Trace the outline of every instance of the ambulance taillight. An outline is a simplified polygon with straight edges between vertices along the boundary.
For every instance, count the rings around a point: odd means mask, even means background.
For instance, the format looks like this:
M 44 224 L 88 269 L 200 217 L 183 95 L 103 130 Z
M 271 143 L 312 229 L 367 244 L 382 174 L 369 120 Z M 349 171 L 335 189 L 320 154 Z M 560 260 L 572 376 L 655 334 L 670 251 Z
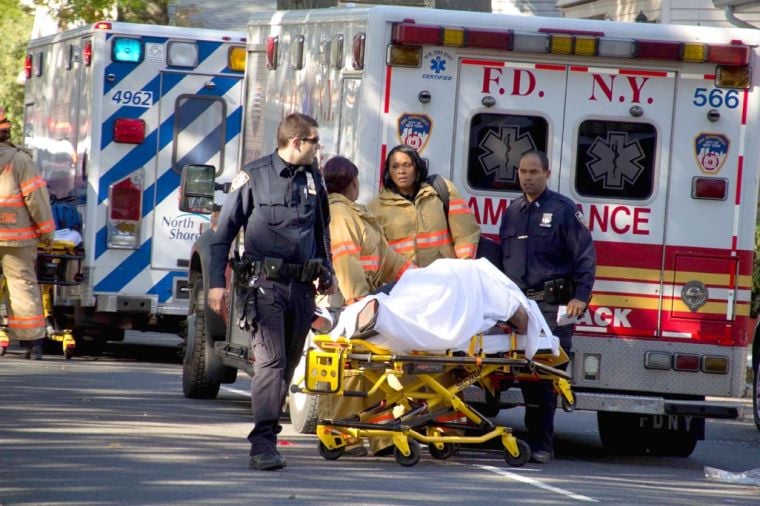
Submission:
M 728 180 L 724 178 L 706 177 L 694 177 L 692 181 L 692 198 L 696 199 L 715 200 L 719 200 L 723 201 L 727 199 L 728 189 Z
M 84 45 L 83 51 L 82 52 L 84 65 L 88 67 L 92 64 L 92 40 L 87 40 Z
M 113 137 L 114 141 L 119 143 L 138 144 L 142 143 L 145 138 L 146 125 L 144 120 L 140 119 L 126 118 L 117 118 L 114 123 L 113 132 Z
M 25 77 L 27 80 L 31 78 L 32 72 L 32 56 L 28 54 L 27 54 L 25 58 L 24 65 L 24 69 Z
M 267 38 L 266 45 L 266 59 L 267 69 L 273 70 L 277 68 L 278 36 L 271 36 Z
M 107 247 L 117 249 L 137 249 L 140 245 L 140 236 L 144 171 L 140 169 L 109 187 L 107 235 Z

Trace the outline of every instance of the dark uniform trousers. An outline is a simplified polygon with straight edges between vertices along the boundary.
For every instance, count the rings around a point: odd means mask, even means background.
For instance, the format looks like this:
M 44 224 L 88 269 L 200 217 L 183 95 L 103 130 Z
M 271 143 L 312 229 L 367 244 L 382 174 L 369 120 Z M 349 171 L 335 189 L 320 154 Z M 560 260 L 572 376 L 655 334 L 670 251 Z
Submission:
M 272 280 L 264 279 L 256 282 L 257 292 L 256 302 L 258 327 L 252 336 L 252 346 L 254 357 L 254 374 L 251 381 L 251 401 L 254 423 L 254 427 L 248 436 L 251 447 L 250 456 L 265 453 L 270 454 L 276 452 L 276 436 L 281 430 L 279 418 L 290 381 L 301 356 L 315 310 L 315 290 L 313 284 L 290 279 Z
M 525 415 L 524 420 L 528 434 L 528 442 L 532 451 L 552 451 L 553 447 L 554 425 L 554 416 L 557 405 L 557 394 L 551 381 L 534 381 L 530 382 L 521 382 L 520 386 L 525 404 Z M 557 326 L 558 305 L 550 304 L 541 301 L 537 303 L 552 332 L 559 338 L 561 346 L 569 356 L 572 344 L 571 342 L 574 325 Z M 564 370 L 568 364 L 564 364 L 558 368 Z

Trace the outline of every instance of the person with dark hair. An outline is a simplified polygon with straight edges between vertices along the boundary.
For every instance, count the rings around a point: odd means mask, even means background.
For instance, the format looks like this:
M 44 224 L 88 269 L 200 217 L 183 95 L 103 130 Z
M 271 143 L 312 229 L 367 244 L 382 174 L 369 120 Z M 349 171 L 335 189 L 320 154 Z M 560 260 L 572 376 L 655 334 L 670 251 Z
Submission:
M 330 231 L 332 242 L 332 259 L 339 291 L 345 303 L 350 304 L 362 299 L 383 285 L 397 281 L 413 264 L 389 247 L 381 227 L 374 216 L 363 206 L 357 203 L 359 192 L 358 168 L 347 157 L 335 156 L 325 163 L 322 169 L 329 196 L 331 220 Z M 360 411 L 381 400 L 383 393 L 365 399 L 353 397 L 327 397 L 320 408 L 325 415 L 321 418 L 339 419 Z M 393 448 L 391 438 L 372 438 L 369 444 L 374 454 L 382 454 Z M 344 386 L 347 390 L 362 390 L 363 375 L 347 371 Z M 367 451 L 362 442 L 357 441 L 346 449 L 346 455 L 363 456 Z
M 349 159 L 340 156 L 336 156 L 327 161 L 322 169 L 328 191 L 331 218 L 330 231 L 332 242 L 332 258 L 339 290 L 347 304 L 355 302 L 372 292 L 384 284 L 395 281 L 413 264 L 388 246 L 381 227 L 374 216 L 363 206 L 356 203 L 359 195 L 358 169 Z
M 573 324 L 558 324 L 559 306 L 566 306 L 566 317 L 579 317 L 584 313 L 590 299 L 595 276 L 596 259 L 592 238 L 581 213 L 570 199 L 547 188 L 547 183 L 551 173 L 548 158 L 544 152 L 532 151 L 522 155 L 518 169 L 518 177 L 523 195 L 512 201 L 503 216 L 499 233 L 502 247 L 504 272 L 531 299 L 536 301 L 554 335 L 558 337 L 564 350 L 569 354 L 572 344 Z M 525 403 L 525 423 L 532 452 L 532 462 L 549 463 L 553 454 L 554 416 L 557 404 L 555 391 L 551 381 L 523 382 L 521 388 Z
M 280 414 L 290 380 L 299 361 L 315 310 L 315 291 L 331 294 L 336 290 L 330 253 L 329 206 L 322 176 L 315 163 L 319 145 L 318 123 L 310 116 L 294 113 L 283 119 L 278 128 L 278 148 L 274 153 L 246 164 L 234 179 L 218 220 L 211 249 L 208 300 L 209 307 L 219 314 L 226 305 L 225 274 L 230 247 L 240 229 L 244 228 L 244 256 L 240 263 L 247 268 L 237 270 L 235 288 L 238 300 L 243 301 L 241 324 L 251 332 L 254 374 L 251 380 L 251 403 L 255 425 L 247 437 L 251 445 L 249 467 L 259 470 L 281 469 L 287 464 L 276 448 Z
M 53 242 L 55 227 L 46 182 L 39 173 L 31 157 L 26 151 L 10 142 L 10 123 L 6 117 L 4 108 L 0 107 L 0 262 L 7 285 L 9 296 L 8 331 L 26 350 L 26 358 L 41 360 L 46 327 L 36 273 L 37 247 L 40 242 L 49 244 Z M 5 351 L 7 343 L 1 343 L 0 353 Z
M 368 208 L 377 218 L 383 228 L 386 239 L 393 249 L 420 267 L 425 267 L 438 258 L 475 258 L 480 235 L 480 228 L 467 204 L 451 181 L 443 179 L 449 194 L 448 215 L 445 211 L 442 199 L 428 179 L 428 168 L 415 149 L 405 145 L 398 145 L 389 152 L 385 162 L 383 176 L 383 188 L 379 195 L 369 203 Z

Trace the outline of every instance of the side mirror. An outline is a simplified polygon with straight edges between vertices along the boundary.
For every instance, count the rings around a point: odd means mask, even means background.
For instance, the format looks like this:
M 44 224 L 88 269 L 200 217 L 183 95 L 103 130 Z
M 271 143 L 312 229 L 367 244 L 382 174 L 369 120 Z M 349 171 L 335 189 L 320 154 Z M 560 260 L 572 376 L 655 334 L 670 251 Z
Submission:
M 200 165 L 190 164 L 183 167 L 181 177 L 179 209 L 184 212 L 188 212 L 202 214 L 211 214 L 214 210 L 215 175 L 216 169 L 213 165 Z

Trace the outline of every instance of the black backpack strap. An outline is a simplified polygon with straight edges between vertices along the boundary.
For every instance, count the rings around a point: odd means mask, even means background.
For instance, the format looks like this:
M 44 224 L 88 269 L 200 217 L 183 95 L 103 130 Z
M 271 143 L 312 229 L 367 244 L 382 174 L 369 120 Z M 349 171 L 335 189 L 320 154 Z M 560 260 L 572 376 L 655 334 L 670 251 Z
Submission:
M 442 202 L 445 214 L 448 222 L 449 202 L 449 193 L 448 188 L 443 178 L 439 175 L 435 174 L 428 177 L 427 182 L 434 188 Z

